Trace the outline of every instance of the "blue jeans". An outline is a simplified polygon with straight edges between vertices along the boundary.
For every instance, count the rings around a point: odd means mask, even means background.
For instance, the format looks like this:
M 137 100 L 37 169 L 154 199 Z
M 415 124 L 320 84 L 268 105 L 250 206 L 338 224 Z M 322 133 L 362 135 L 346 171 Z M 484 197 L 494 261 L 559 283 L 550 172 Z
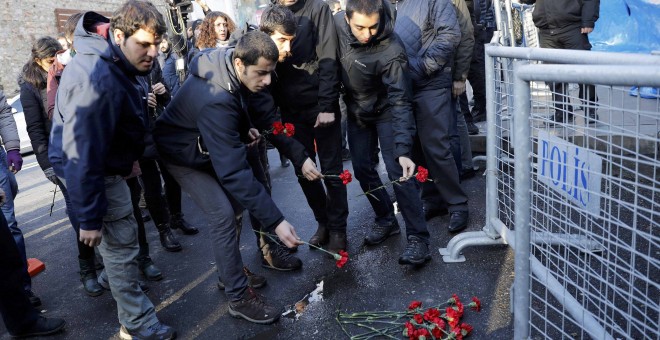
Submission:
M 394 132 L 390 120 L 361 126 L 350 118 L 347 125 L 347 135 L 355 176 L 364 192 L 382 186 L 382 182 L 372 160 L 372 156 L 380 142 L 381 153 L 390 181 L 398 179 L 403 175 L 402 169 L 394 155 Z M 405 222 L 407 236 L 415 235 L 428 243 L 429 235 L 424 216 L 420 194 L 420 187 L 416 180 L 412 179 L 393 186 L 398 204 Z M 391 225 L 395 220 L 393 205 L 386 189 L 378 189 L 367 197 L 376 215 L 376 223 L 382 226 Z
M 27 261 L 25 243 L 22 231 L 18 228 L 14 210 L 14 199 L 18 193 L 18 187 L 15 176 L 8 168 L 7 159 L 7 155 L 4 148 L 0 148 L 0 186 L 5 193 L 6 197 L 5 203 L 1 208 L 3 214 L 7 222 L 8 227 L 17 246 L 19 254 L 22 259 L 24 268 L 22 278 L 24 290 L 31 290 L 31 279 L 27 270 Z

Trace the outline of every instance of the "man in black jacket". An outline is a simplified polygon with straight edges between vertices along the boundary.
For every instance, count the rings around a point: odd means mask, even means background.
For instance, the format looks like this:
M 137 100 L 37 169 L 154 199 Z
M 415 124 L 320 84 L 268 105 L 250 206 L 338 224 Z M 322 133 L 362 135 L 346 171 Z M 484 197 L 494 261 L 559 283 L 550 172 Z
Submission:
M 379 244 L 400 231 L 389 195 L 383 186 L 371 157 L 379 144 L 382 155 L 390 180 L 407 179 L 415 173 L 415 165 L 411 159 L 411 154 L 415 125 L 412 109 L 412 95 L 405 51 L 398 36 L 393 32 L 394 22 L 394 10 L 386 0 L 348 0 L 345 21 L 338 27 L 341 61 L 341 77 L 344 86 L 348 117 L 347 134 L 355 175 L 376 214 L 376 224 L 365 238 L 365 243 L 371 245 Z M 405 222 L 408 245 L 399 259 L 400 264 L 422 264 L 431 259 L 428 246 L 429 235 L 423 215 L 419 184 L 414 180 L 402 180 L 393 187 Z
M 235 48 L 217 49 L 209 53 L 201 54 L 190 66 L 191 73 L 162 115 L 157 120 L 154 136 L 160 155 L 173 176 L 204 212 L 212 223 L 211 234 L 218 273 L 229 299 L 229 314 L 257 323 L 271 323 L 278 319 L 280 310 L 267 304 L 248 285 L 237 241 L 234 211 L 246 209 L 259 220 L 265 232 L 275 233 L 287 247 L 295 248 L 300 242 L 292 225 L 286 221 L 262 184 L 256 180 L 246 158 L 246 143 L 255 144 L 260 134 L 252 126 L 247 106 L 250 96 L 263 90 L 268 86 L 279 55 L 277 48 L 269 36 L 261 32 L 253 31 L 245 34 L 238 42 Z M 310 159 L 302 168 L 302 172 L 308 180 L 318 180 L 320 176 Z
M 454 53 L 461 37 L 456 15 L 452 5 L 448 0 L 417 1 L 409 0 L 399 0 L 398 4 L 397 20 L 395 31 L 402 38 L 409 60 L 414 93 L 414 108 L 421 147 L 428 165 L 430 174 L 450 213 L 449 232 L 457 232 L 467 227 L 468 217 L 468 199 L 459 182 L 459 174 L 450 150 L 450 129 L 455 123 L 451 105 L 452 85 L 452 66 Z
M 592 32 L 599 15 L 599 6 L 600 0 L 554 0 L 550 1 L 538 0 L 521 0 L 529 4 L 536 3 L 533 13 L 533 21 L 539 29 L 540 46 L 544 48 L 584 50 L 591 50 L 591 45 L 587 35 Z M 550 83 L 555 109 L 553 120 L 558 123 L 567 122 L 573 119 L 573 108 L 570 104 L 570 98 L 566 96 L 567 87 L 565 83 Z M 586 121 L 590 124 L 595 124 L 598 119 L 596 112 L 596 93 L 594 85 L 580 85 L 579 96 L 585 105 L 585 111 Z
M 316 159 L 317 152 L 323 174 L 338 175 L 342 172 L 340 111 L 338 101 L 338 71 L 336 54 L 337 38 L 331 10 L 323 0 L 271 0 L 287 7 L 295 14 L 298 26 L 291 50 L 291 57 L 277 65 L 278 82 L 273 86 L 273 95 L 280 109 L 283 121 L 295 124 L 295 138 L 302 143 L 311 159 Z M 297 168 L 296 172 L 301 187 L 318 223 L 318 229 L 309 242 L 318 246 L 327 244 L 327 248 L 334 252 L 346 248 L 346 226 L 348 214 L 347 192 L 344 184 L 336 178 L 328 177 L 324 180 L 325 190 L 321 182 L 309 182 Z

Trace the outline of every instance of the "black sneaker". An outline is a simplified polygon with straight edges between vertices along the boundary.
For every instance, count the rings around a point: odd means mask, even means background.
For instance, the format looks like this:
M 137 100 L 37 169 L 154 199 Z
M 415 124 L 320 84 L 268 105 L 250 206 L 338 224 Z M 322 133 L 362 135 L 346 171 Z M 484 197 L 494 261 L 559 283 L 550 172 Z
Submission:
M 302 261 L 297 257 L 291 254 L 288 248 L 283 245 L 275 243 L 265 243 L 262 249 L 262 267 L 283 271 L 291 271 L 299 269 L 302 267 Z
M 478 135 L 480 131 L 478 127 L 472 122 L 466 122 L 467 130 L 469 135 Z
M 265 277 L 257 274 L 252 273 L 247 267 L 243 267 L 243 270 L 248 280 L 248 286 L 252 288 L 259 288 L 263 287 L 266 283 L 267 281 Z M 217 285 L 220 290 L 224 290 L 225 286 L 223 282 L 219 280 Z
M 420 265 L 431 259 L 431 255 L 429 249 L 428 244 L 421 239 L 415 236 L 409 236 L 407 246 L 402 254 L 399 259 L 399 264 Z
M 159 322 L 148 327 L 143 327 L 136 330 L 129 331 L 122 325 L 120 328 L 120 338 L 127 340 L 139 340 L 143 339 L 154 340 L 162 340 L 175 339 L 177 335 L 176 331 L 171 327 Z
M 238 318 L 242 318 L 251 322 L 261 324 L 269 324 L 278 320 L 280 316 L 281 312 L 279 309 L 267 304 L 261 296 L 255 292 L 251 288 L 247 288 L 241 299 L 237 301 L 230 301 L 228 311 L 231 316 Z
M 37 307 L 41 306 L 42 303 L 39 297 L 38 297 L 30 290 L 25 290 L 25 292 L 28 298 L 30 303 L 33 307 Z
M 381 243 L 386 240 L 389 236 L 401 233 L 400 232 L 400 228 L 398 222 L 395 220 L 393 223 L 387 226 L 375 225 L 372 229 L 370 233 L 366 235 L 364 240 L 365 244 L 370 245 L 376 245 Z
M 39 336 L 49 335 L 57 333 L 63 330 L 66 324 L 65 320 L 57 318 L 47 318 L 40 316 L 38 316 L 37 320 L 30 326 L 18 332 L 14 333 L 10 332 L 10 336 L 16 338 L 30 337 Z

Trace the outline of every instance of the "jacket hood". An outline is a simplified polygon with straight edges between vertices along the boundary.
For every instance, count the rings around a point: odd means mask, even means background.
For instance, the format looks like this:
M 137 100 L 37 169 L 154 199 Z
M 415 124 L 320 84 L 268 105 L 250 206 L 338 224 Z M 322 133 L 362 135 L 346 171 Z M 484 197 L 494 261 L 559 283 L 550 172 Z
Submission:
M 383 5 L 383 9 L 380 14 L 380 18 L 381 18 L 376 36 L 367 44 L 363 44 L 358 41 L 352 33 L 350 27 L 346 27 L 348 34 L 349 40 L 349 44 L 354 47 L 374 45 L 390 37 L 394 30 L 395 20 L 395 16 L 396 16 L 394 7 L 390 4 L 389 0 L 381 0 Z M 348 26 L 348 22 L 344 24 Z
M 241 84 L 236 74 L 233 64 L 233 48 L 218 48 L 216 49 L 209 49 L 204 51 L 196 58 L 191 62 L 190 69 L 190 73 L 195 76 L 206 80 L 219 86 L 230 93 L 234 93 L 241 89 Z
M 295 4 L 287 7 L 291 10 L 291 11 L 295 13 L 304 7 L 307 0 L 297 0 L 299 1 Z M 279 4 L 279 1 L 277 0 L 270 0 L 271 4 L 275 5 Z

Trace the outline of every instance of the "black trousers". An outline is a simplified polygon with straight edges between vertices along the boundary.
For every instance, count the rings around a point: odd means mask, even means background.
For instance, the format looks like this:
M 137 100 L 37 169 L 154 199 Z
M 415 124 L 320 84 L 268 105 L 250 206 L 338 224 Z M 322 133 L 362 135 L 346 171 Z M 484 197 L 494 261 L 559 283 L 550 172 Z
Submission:
M 565 30 L 560 32 L 548 29 L 540 29 L 539 34 L 540 46 L 544 48 L 582 50 L 591 50 L 591 46 L 587 34 L 582 34 L 580 26 L 572 29 Z M 570 99 L 566 96 L 567 88 L 567 83 L 550 83 L 549 85 L 552 92 L 553 99 L 556 115 L 562 115 L 567 112 L 572 114 L 573 108 L 570 104 Z M 595 87 L 594 85 L 580 85 L 579 92 L 579 96 L 582 101 L 593 104 L 597 102 Z M 589 109 L 593 112 L 593 108 Z
M 465 118 L 466 122 L 472 122 L 473 114 L 486 114 L 486 93 L 485 70 L 485 49 L 484 44 L 489 43 L 493 36 L 493 29 L 487 29 L 485 30 L 476 30 L 474 35 L 475 39 L 473 54 L 468 75 L 468 79 L 473 90 L 474 106 L 471 114 L 465 114 Z M 465 94 L 462 95 L 467 98 Z
M 346 186 L 335 178 L 329 178 L 323 181 L 308 181 L 302 174 L 302 170 L 296 167 L 295 172 L 298 177 L 298 181 L 301 187 L 309 205 L 313 212 L 316 220 L 320 224 L 325 224 L 329 230 L 346 231 L 348 212 L 347 193 Z M 287 116 L 283 114 L 283 121 L 294 123 L 295 129 L 294 138 L 300 142 L 305 148 L 307 153 L 312 160 L 316 160 L 317 154 L 322 174 L 339 175 L 343 170 L 341 154 L 342 147 L 341 122 L 341 116 L 339 112 L 335 112 L 335 120 L 333 124 L 327 127 L 314 128 L 314 121 L 300 122 L 294 122 L 287 120 Z M 300 113 L 304 115 L 309 113 Z
M 173 215 L 181 213 L 181 189 L 179 185 L 167 170 L 163 163 L 157 160 L 144 158 L 139 161 L 142 173 L 141 177 L 144 188 L 144 197 L 150 214 L 157 226 L 170 223 L 170 214 Z M 163 181 L 165 185 L 165 197 L 162 195 Z
M 10 232 L 6 221 L 3 214 L 0 214 L 0 313 L 7 329 L 10 334 L 19 332 L 27 327 L 31 326 L 38 319 L 38 314 L 29 301 L 24 290 L 23 285 L 24 264 L 13 237 Z

